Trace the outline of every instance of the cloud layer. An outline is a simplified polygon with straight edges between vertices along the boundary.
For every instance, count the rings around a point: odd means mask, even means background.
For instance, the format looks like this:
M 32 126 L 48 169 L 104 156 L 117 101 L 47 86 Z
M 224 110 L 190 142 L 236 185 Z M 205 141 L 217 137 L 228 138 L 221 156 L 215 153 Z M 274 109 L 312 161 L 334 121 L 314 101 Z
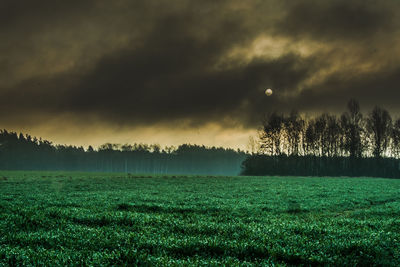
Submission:
M 155 125 L 190 127 L 213 124 L 229 127 L 253 128 L 257 126 L 263 113 L 274 110 L 286 111 L 294 108 L 306 112 L 333 111 L 342 110 L 350 97 L 357 98 L 366 108 L 378 104 L 400 112 L 396 102 L 399 96 L 400 68 L 399 22 L 400 3 L 394 0 L 378 1 L 284 1 L 276 0 L 224 1 L 166 1 L 161 0 L 141 1 L 54 1 L 42 0 L 34 3 L 6 0 L 0 3 L 0 123 L 17 127 L 42 123 L 60 116 L 75 118 L 66 124 L 79 121 L 83 124 L 96 121 L 109 126 L 138 127 Z M 274 88 L 274 96 L 266 97 L 263 93 L 264 88 Z

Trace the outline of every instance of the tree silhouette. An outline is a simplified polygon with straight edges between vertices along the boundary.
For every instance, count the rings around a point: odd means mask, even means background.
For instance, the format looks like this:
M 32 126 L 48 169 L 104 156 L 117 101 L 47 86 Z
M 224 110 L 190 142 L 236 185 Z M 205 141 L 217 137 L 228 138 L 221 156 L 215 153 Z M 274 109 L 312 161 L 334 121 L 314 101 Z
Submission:
M 373 155 L 378 158 L 382 156 L 382 155 L 387 149 L 390 141 L 392 125 L 392 120 L 390 114 L 386 110 L 376 106 L 369 115 L 367 121 L 367 128 L 371 135 L 373 144 Z
M 347 110 L 339 118 L 334 115 L 325 113 L 310 119 L 305 120 L 294 111 L 288 116 L 274 112 L 268 115 L 263 122 L 260 138 L 260 144 L 263 149 L 256 155 L 249 156 L 243 163 L 243 173 L 249 175 L 335 175 L 361 176 L 400 177 L 400 165 L 398 161 L 400 154 L 400 119 L 398 119 L 392 128 L 392 120 L 389 112 L 376 106 L 364 120 L 357 100 L 351 99 L 347 105 Z
M 341 117 L 341 126 L 343 130 L 344 138 L 344 148 L 350 155 L 350 157 L 361 157 L 362 153 L 362 147 L 361 136 L 363 129 L 363 117 L 360 111 L 360 107 L 358 102 L 354 99 L 350 99 L 347 106 L 348 111 L 344 113 Z
M 398 158 L 400 155 L 400 119 L 397 119 L 394 124 L 393 127 L 392 131 L 392 135 L 391 152 L 392 152 L 394 157 Z

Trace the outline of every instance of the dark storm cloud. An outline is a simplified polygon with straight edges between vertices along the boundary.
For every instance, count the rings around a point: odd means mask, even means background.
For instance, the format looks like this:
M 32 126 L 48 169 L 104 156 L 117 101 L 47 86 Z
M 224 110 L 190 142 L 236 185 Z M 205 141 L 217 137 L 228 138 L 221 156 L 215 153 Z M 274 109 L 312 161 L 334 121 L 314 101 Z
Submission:
M 227 122 L 248 127 L 255 127 L 263 113 L 275 109 L 287 111 L 292 108 L 308 111 L 316 111 L 329 107 L 334 110 L 341 109 L 349 97 L 355 97 L 371 105 L 376 98 L 383 103 L 391 104 L 398 91 L 398 69 L 393 59 L 400 59 L 400 52 L 392 44 L 397 44 L 398 4 L 393 1 L 253 1 L 180 1 L 40 1 L 34 4 L 29 1 L 3 1 L 0 5 L 0 39 L 0 70 L 5 70 L 0 76 L 0 122 L 56 116 L 67 113 L 82 119 L 90 115 L 111 124 L 130 125 L 174 124 L 187 120 L 192 126 L 214 122 L 222 124 Z M 283 46 L 284 50 L 277 52 L 268 46 L 260 54 L 255 53 L 254 42 L 262 38 Z M 275 90 L 273 97 L 266 98 L 262 91 L 269 87 Z M 385 94 L 376 95 L 381 86 L 385 86 Z
M 306 37 L 332 40 L 337 39 L 349 39 L 358 41 L 359 38 L 369 38 L 383 31 L 387 31 L 389 27 L 393 31 L 393 23 L 399 4 L 394 1 L 371 1 L 359 0 L 347 1 L 340 0 L 336 1 L 293 1 L 283 19 L 276 24 L 276 32 L 280 34 L 287 34 L 288 36 L 302 38 Z
M 0 3 L 0 37 L 3 44 L 7 43 L 11 46 L 24 46 L 20 42 L 32 41 L 31 36 L 44 33 L 45 32 L 60 26 L 67 27 L 71 26 L 88 16 L 95 7 L 95 1 L 88 0 L 86 1 L 70 0 L 72 1 L 52 0 L 29 1 L 19 0 L 2 0 Z
M 187 18 L 167 17 L 160 20 L 143 40 L 141 45 L 132 49 L 124 50 L 103 57 L 92 71 L 82 80 L 80 85 L 71 96 L 71 109 L 87 112 L 94 111 L 113 120 L 148 123 L 178 119 L 193 119 L 194 123 L 221 119 L 234 116 L 245 124 L 252 117 L 249 111 L 240 108 L 246 101 L 251 102 L 253 107 L 262 108 L 262 104 L 258 101 L 263 94 L 263 89 L 267 85 L 285 90 L 294 86 L 308 75 L 312 66 L 309 59 L 305 60 L 293 54 L 284 55 L 274 60 L 257 59 L 245 64 L 238 62 L 226 62 L 217 70 L 215 66 L 222 54 L 232 46 L 244 42 L 249 31 L 237 21 L 228 18 L 213 24 L 211 31 L 200 37 L 198 33 L 201 27 L 194 22 L 187 26 Z M 191 20 L 203 19 L 193 14 Z
M 32 2 L 34 1 L 21 1 L 5 0 L 0 2 L 0 30 L 11 30 L 11 27 L 22 26 L 29 27 L 35 24 L 46 24 L 50 21 L 58 18 L 63 15 L 78 11 L 82 6 L 83 1 L 55 1 L 47 0 Z
M 232 68 L 216 71 L 208 68 L 213 62 L 194 63 L 197 57 L 192 54 L 179 53 L 179 48 L 176 53 L 166 54 L 162 52 L 163 56 L 152 57 L 152 55 L 142 53 L 124 54 L 124 60 L 116 60 L 120 64 L 116 65 L 109 63 L 114 60 L 106 60 L 87 78 L 73 97 L 78 100 L 73 103 L 73 110 L 90 111 L 94 110 L 104 116 L 111 116 L 113 120 L 144 122 L 167 121 L 171 119 L 195 119 L 202 122 L 212 119 L 217 121 L 225 117 L 237 116 L 238 120 L 245 122 L 251 118 L 249 112 L 251 108 L 263 108 L 263 85 L 268 84 L 282 89 L 289 88 L 308 76 L 310 66 L 299 66 L 301 60 L 293 55 L 288 55 L 273 61 L 257 61 L 251 62 L 245 66 L 236 66 Z M 252 104 L 245 111 L 241 107 L 246 101 Z M 152 66 L 156 66 L 156 72 Z M 160 63 L 159 58 L 163 59 Z
M 315 85 L 317 88 L 322 87 L 326 89 L 323 91 L 312 88 L 303 92 L 300 97 L 294 100 L 292 104 L 296 109 L 305 110 L 311 109 L 316 112 L 333 110 L 338 111 L 344 111 L 346 107 L 346 101 L 351 98 L 355 98 L 359 101 L 364 112 L 367 113 L 376 105 L 392 110 L 396 117 L 400 115 L 398 100 L 400 97 L 400 66 L 387 72 L 380 72 L 364 74 L 351 79 L 351 83 L 347 80 L 343 74 L 337 75 L 333 75 L 328 79 L 324 80 L 322 84 Z

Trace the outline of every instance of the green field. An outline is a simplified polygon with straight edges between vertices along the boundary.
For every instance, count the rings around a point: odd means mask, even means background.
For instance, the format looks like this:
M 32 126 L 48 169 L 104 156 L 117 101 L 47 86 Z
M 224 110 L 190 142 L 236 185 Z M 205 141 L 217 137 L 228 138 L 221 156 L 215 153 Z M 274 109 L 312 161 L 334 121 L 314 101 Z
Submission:
M 301 264 L 308 265 L 400 265 L 400 180 L 368 178 L 234 177 L 173 177 L 127 176 L 123 174 L 68 173 L 63 172 L 0 172 L 0 265 L 120 265 L 124 264 L 165 265 L 287 265 Z

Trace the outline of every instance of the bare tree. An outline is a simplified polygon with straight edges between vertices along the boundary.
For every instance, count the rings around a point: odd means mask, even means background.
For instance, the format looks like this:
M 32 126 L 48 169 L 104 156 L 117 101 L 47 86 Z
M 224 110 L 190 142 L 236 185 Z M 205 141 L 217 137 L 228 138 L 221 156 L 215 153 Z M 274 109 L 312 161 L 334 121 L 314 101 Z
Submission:
M 327 155 L 327 149 L 326 134 L 327 120 L 327 116 L 329 116 L 325 113 L 315 119 L 315 132 L 318 149 L 318 154 L 319 156 L 323 156 Z
M 269 114 L 264 121 L 263 125 L 263 129 L 260 134 L 261 146 L 263 148 L 272 155 L 281 155 L 282 150 L 281 149 L 281 143 L 283 127 L 283 115 L 274 112 Z
M 392 140 L 391 147 L 392 155 L 397 158 L 400 156 L 400 119 L 397 119 L 394 124 L 393 126 L 392 133 Z
M 306 147 L 305 145 L 306 150 L 306 154 L 310 155 L 314 155 L 318 154 L 316 152 L 318 149 L 318 140 L 315 129 L 315 120 L 309 120 L 305 133 L 305 137 Z
M 348 111 L 344 113 L 341 117 L 341 128 L 343 129 L 344 139 L 343 147 L 345 151 L 347 151 L 350 155 L 350 157 L 361 157 L 363 149 L 361 140 L 361 136 L 363 129 L 363 117 L 360 111 L 359 105 L 357 101 L 352 98 L 348 103 L 347 107 Z
M 327 114 L 326 117 L 326 121 L 327 121 L 325 138 L 326 142 L 327 149 L 327 153 L 329 157 L 335 156 L 339 156 L 340 146 L 343 138 L 342 134 L 342 130 L 340 126 L 340 122 L 338 120 L 336 116 Z
M 295 155 L 295 156 L 299 155 L 300 151 L 301 134 L 304 132 L 304 128 L 305 124 L 304 120 L 302 119 L 297 111 L 293 110 L 292 110 L 289 117 L 284 118 L 284 122 L 287 140 L 286 140 L 288 148 L 288 155 Z
M 384 154 L 388 147 L 390 141 L 392 126 L 392 120 L 390 115 L 387 110 L 383 109 L 379 107 L 375 106 L 373 110 L 369 115 L 367 121 L 367 129 L 371 135 L 371 137 L 373 144 L 373 155 L 378 158 Z
M 247 149 L 252 155 L 257 154 L 260 152 L 260 145 L 253 136 L 249 136 L 247 145 L 246 146 Z

